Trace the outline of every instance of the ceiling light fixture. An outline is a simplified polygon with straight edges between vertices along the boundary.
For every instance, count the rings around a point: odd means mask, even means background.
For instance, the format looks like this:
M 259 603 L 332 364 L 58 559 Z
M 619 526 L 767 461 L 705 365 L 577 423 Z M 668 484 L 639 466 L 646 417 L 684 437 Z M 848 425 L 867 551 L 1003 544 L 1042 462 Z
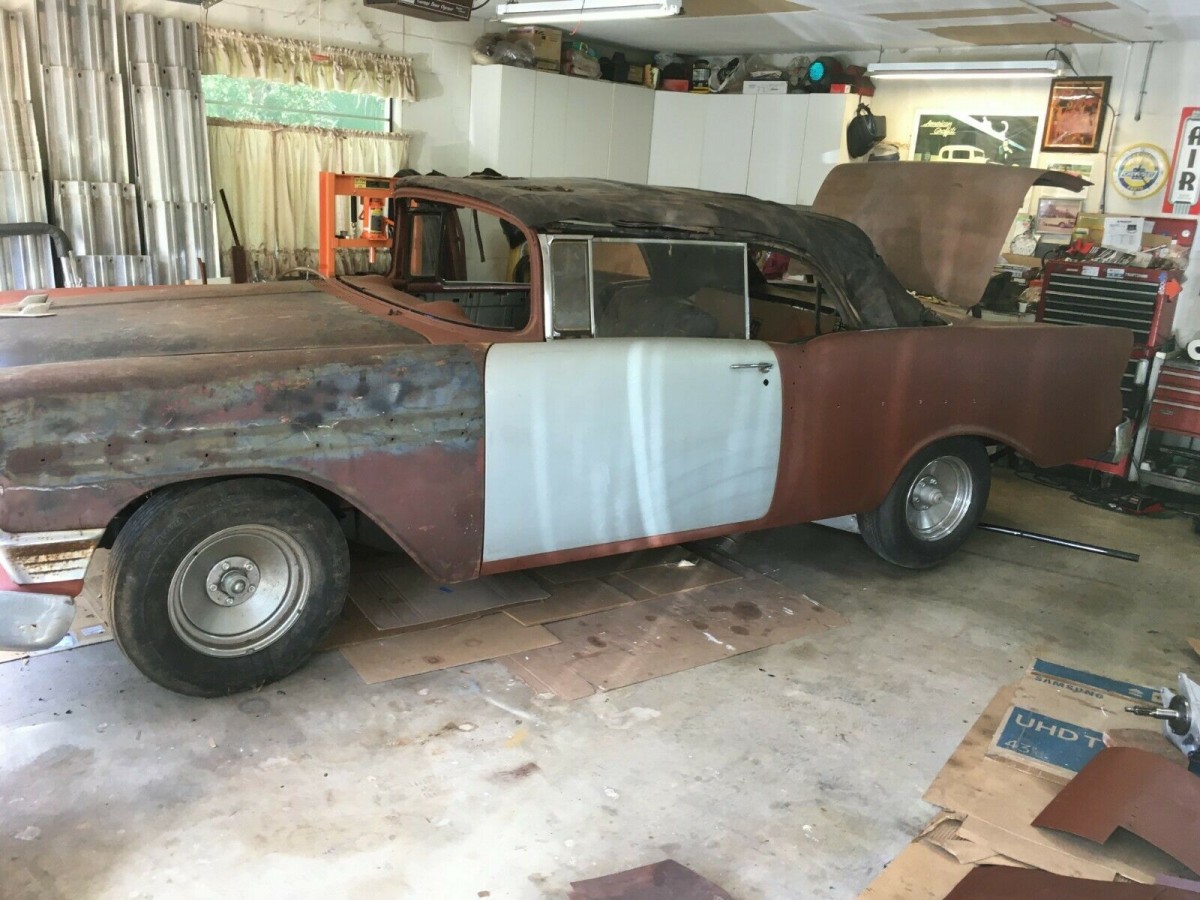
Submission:
M 513 2 L 500 3 L 497 9 L 497 15 L 503 22 L 515 24 L 535 24 L 670 17 L 682 13 L 682 0 L 513 0 Z
M 1062 73 L 1061 63 L 1056 60 L 1032 60 L 1028 61 L 989 61 L 913 63 L 876 63 L 868 65 L 867 73 L 872 79 L 967 80 L 1035 79 L 1056 77 Z

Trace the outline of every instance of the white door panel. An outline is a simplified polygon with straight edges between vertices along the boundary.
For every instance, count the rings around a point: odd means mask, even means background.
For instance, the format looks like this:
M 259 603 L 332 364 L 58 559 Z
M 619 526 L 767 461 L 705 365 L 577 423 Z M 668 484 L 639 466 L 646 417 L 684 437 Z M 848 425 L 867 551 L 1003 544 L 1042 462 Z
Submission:
M 488 351 L 485 374 L 486 441 L 484 562 L 755 520 L 767 514 L 774 492 L 779 459 L 782 395 L 776 358 L 768 343 L 739 340 L 667 338 L 569 340 L 537 344 L 497 344 Z M 772 363 L 768 372 L 733 365 Z

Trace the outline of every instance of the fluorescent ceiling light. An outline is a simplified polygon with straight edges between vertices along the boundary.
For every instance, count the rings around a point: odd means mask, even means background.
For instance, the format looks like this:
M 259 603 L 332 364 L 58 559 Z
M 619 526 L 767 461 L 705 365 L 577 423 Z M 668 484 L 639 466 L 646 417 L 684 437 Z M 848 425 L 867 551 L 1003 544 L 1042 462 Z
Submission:
M 934 62 L 930 63 L 877 63 L 868 65 L 867 73 L 872 79 L 971 80 L 986 80 L 1053 78 L 1061 74 L 1061 64 L 1055 60 L 1023 61 Z
M 515 24 L 532 24 L 668 17 L 678 15 L 682 10 L 682 0 L 515 0 L 499 4 L 497 14 L 502 21 Z

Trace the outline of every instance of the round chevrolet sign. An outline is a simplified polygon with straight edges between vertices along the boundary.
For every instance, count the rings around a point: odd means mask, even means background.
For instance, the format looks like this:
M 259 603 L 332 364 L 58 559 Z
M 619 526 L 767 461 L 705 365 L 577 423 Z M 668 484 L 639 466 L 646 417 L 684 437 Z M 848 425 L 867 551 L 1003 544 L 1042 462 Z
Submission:
M 1147 143 L 1141 143 L 1124 148 L 1114 162 L 1111 175 L 1113 185 L 1120 194 L 1130 199 L 1138 200 L 1150 197 L 1162 190 L 1168 180 L 1169 162 L 1166 152 L 1158 146 Z

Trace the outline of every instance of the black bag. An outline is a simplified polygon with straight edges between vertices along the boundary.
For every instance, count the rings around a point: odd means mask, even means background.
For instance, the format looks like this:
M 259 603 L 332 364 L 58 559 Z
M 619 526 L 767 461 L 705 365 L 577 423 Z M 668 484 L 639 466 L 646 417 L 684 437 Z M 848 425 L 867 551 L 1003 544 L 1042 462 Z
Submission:
M 874 115 L 865 103 L 860 102 L 855 116 L 847 126 L 846 136 L 848 152 L 851 158 L 858 158 L 867 154 L 872 148 L 886 137 L 886 117 Z

